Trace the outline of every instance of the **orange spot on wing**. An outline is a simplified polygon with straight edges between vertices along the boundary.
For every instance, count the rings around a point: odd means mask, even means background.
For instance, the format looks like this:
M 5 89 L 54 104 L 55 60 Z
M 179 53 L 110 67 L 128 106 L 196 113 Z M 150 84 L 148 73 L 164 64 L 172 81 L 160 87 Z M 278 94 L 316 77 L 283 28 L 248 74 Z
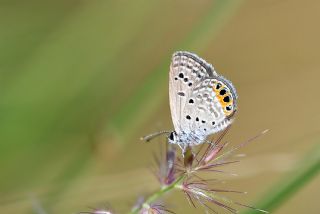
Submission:
M 233 110 L 228 111 L 226 110 L 226 106 L 230 106 L 229 105 L 233 106 L 233 100 L 231 98 L 232 96 L 228 90 L 224 95 L 220 95 L 220 90 L 225 89 L 224 85 L 218 89 L 217 90 L 215 86 L 213 86 L 213 90 L 215 93 L 218 100 L 222 107 L 224 112 L 226 115 L 227 116 L 231 115 L 233 112 Z M 231 97 L 229 102 L 226 102 L 222 99 L 227 96 Z

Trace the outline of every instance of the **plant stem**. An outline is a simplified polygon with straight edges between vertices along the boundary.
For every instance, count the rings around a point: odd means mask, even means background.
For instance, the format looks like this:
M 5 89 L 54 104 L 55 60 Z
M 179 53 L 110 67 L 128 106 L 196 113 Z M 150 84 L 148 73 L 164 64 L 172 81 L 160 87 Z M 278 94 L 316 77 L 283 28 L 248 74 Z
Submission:
M 172 184 L 165 186 L 164 186 L 158 191 L 149 196 L 141 206 L 137 206 L 132 209 L 128 214 L 136 214 L 140 212 L 143 207 L 147 207 L 148 206 L 153 202 L 160 198 L 161 196 L 175 188 L 175 187 L 181 183 L 181 182 L 185 177 L 185 175 L 182 175 L 176 179 Z
M 315 177 L 319 174 L 320 170 L 320 147 L 318 144 L 317 147 L 313 149 L 313 151 L 307 154 L 306 157 L 301 160 L 301 164 L 297 166 L 297 168 L 294 173 L 289 176 L 282 182 L 275 186 L 256 206 L 260 209 L 266 210 L 270 212 L 275 210 L 286 202 L 290 197 L 294 196 L 296 192 L 302 188 Z M 252 212 L 248 211 L 243 214 L 248 214 Z

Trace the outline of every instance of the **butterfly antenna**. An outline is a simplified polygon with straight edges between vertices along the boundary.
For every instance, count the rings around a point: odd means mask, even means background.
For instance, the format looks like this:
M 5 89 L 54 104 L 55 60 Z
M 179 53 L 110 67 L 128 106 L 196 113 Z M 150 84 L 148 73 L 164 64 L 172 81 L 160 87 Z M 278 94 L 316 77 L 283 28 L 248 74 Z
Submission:
M 164 134 L 168 134 L 172 132 L 170 131 L 158 131 L 160 132 L 153 133 L 140 138 L 142 140 L 146 142 L 148 142 L 152 140 L 154 138 Z

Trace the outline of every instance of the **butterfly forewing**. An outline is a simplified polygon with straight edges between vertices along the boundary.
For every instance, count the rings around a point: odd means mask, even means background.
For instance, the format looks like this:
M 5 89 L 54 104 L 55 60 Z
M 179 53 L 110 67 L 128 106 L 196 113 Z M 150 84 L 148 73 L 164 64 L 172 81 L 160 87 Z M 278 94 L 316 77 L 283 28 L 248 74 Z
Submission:
M 173 55 L 170 68 L 169 81 L 170 103 L 171 113 L 175 130 L 177 132 L 181 132 L 182 130 L 186 132 L 190 131 L 189 125 L 183 124 L 182 121 L 183 117 L 187 118 L 187 115 L 184 115 L 183 110 L 189 100 L 187 100 L 190 96 L 194 87 L 199 84 L 202 80 L 210 77 L 215 75 L 212 66 L 192 53 L 186 52 L 177 52 Z

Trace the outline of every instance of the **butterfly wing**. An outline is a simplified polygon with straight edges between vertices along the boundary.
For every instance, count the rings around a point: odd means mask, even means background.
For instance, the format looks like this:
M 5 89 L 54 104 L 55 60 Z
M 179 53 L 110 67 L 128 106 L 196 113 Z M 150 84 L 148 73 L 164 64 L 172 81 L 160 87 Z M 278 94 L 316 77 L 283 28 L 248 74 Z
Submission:
M 185 126 L 182 122 L 182 118 L 187 116 L 183 112 L 187 99 L 192 92 L 193 87 L 199 84 L 202 80 L 216 75 L 211 65 L 206 62 L 200 58 L 196 55 L 188 52 L 180 51 L 173 54 L 172 61 L 170 66 L 169 81 L 169 88 L 170 106 L 172 118 L 174 126 L 176 132 L 180 133 L 183 129 L 186 133 Z
M 236 101 L 237 97 L 235 89 L 229 81 L 223 77 L 219 76 L 210 77 L 198 83 L 193 89 L 189 96 L 183 111 L 183 115 L 187 115 L 184 118 L 182 115 L 182 119 L 181 123 L 188 127 L 183 128 L 190 131 L 195 139 L 200 139 L 200 141 L 204 140 L 207 136 L 222 130 L 232 123 L 231 119 L 234 114 L 236 110 Z M 202 143 L 200 142 L 194 142 L 197 143 Z
M 183 132 L 188 134 L 196 141 L 195 144 L 201 143 L 208 135 L 212 134 L 224 129 L 232 122 L 231 119 L 236 110 L 236 103 L 237 95 L 232 83 L 223 77 L 218 75 L 214 70 L 212 66 L 196 55 L 186 52 L 176 52 L 173 56 L 170 71 L 169 90 L 171 114 L 175 130 L 178 134 Z

